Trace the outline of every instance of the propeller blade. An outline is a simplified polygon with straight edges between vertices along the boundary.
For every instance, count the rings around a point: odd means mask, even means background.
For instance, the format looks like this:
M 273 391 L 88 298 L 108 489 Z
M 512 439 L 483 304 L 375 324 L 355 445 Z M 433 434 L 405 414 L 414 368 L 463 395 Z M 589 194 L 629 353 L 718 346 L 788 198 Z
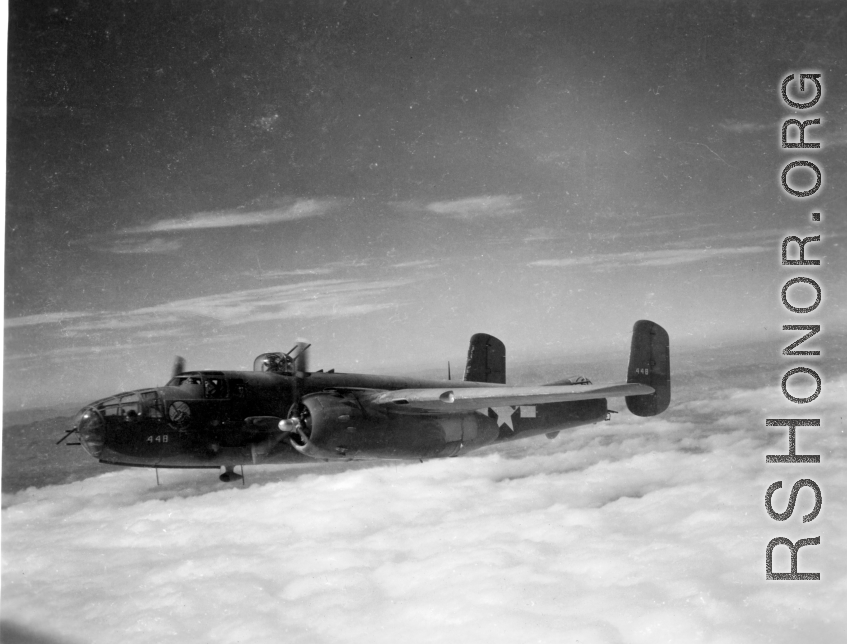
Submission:
M 184 372 L 186 367 L 185 359 L 181 356 L 176 356 L 172 367 L 172 371 L 171 376 L 172 378 Z
M 304 374 L 309 372 L 308 348 L 312 345 L 304 341 L 298 341 L 296 345 L 297 354 L 294 357 L 295 372 Z

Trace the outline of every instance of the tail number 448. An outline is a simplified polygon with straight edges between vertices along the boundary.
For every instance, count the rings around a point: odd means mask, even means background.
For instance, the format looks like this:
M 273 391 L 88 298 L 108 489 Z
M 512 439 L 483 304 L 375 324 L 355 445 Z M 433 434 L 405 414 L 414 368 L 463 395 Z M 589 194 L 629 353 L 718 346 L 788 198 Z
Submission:
M 153 435 L 147 437 L 146 442 L 151 443 L 155 442 L 158 443 L 168 443 L 169 435 L 165 434 L 153 436 Z

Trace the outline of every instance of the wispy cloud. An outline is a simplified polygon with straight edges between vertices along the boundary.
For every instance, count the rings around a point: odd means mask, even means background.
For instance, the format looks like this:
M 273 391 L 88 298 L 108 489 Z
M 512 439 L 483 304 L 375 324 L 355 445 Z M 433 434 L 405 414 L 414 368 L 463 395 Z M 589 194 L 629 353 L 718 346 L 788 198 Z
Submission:
M 111 331 L 183 323 L 188 319 L 214 321 L 224 325 L 231 325 L 261 321 L 300 318 L 330 317 L 334 318 L 365 314 L 398 306 L 398 299 L 388 295 L 395 289 L 408 284 L 410 280 L 379 281 L 318 280 L 307 282 L 245 290 L 175 301 L 122 313 L 103 314 L 65 327 L 62 332 L 69 337 L 99 331 Z
M 763 246 L 746 246 L 748 247 L 730 248 L 683 249 L 648 251 L 638 251 L 610 254 L 594 254 L 577 257 L 541 260 L 530 262 L 528 266 L 553 267 L 590 266 L 594 269 L 607 270 L 628 267 L 667 266 L 684 264 L 718 258 L 759 253 L 770 249 Z
M 521 196 L 497 195 L 487 195 L 452 201 L 431 202 L 426 207 L 427 211 L 437 214 L 464 219 L 468 219 L 483 216 L 491 216 L 500 217 L 522 213 L 519 204 Z
M 55 312 L 5 319 L 5 328 L 13 328 L 49 324 L 62 324 L 69 320 L 88 316 L 90 313 L 80 312 Z
M 202 212 L 175 218 L 159 220 L 142 226 L 126 228 L 119 232 L 126 234 L 152 233 L 238 227 L 267 225 L 313 217 L 322 216 L 339 204 L 335 199 L 301 199 L 288 206 L 259 210 L 230 210 Z
M 65 361 L 71 358 L 75 363 L 81 360 L 98 360 L 109 355 L 122 354 L 137 352 L 141 349 L 158 346 L 162 343 L 154 342 L 133 342 L 131 343 L 119 343 L 52 348 L 42 351 L 26 353 L 5 354 L 4 358 L 6 362 L 16 364 L 16 369 L 26 369 L 30 366 L 36 367 L 40 365 L 43 360 Z M 25 363 L 20 366 L 15 363 Z
M 281 277 L 302 276 L 324 275 L 332 273 L 334 269 L 329 267 L 319 267 L 321 268 L 299 269 L 287 271 L 265 271 L 254 276 L 260 279 L 276 279 Z
M 411 261 L 403 262 L 391 265 L 391 268 L 405 269 L 406 268 L 415 268 L 420 269 L 433 267 L 438 265 L 437 261 L 431 260 L 417 260 Z
M 504 217 L 523 213 L 523 209 L 520 205 L 521 199 L 520 195 L 483 195 L 475 197 L 448 201 L 439 201 L 427 203 L 412 201 L 394 203 L 393 206 L 402 212 L 424 212 L 459 219 L 472 219 L 480 217 Z
M 119 254 L 165 254 L 174 253 L 181 249 L 183 245 L 182 241 L 178 240 L 167 240 L 158 237 L 147 240 L 139 241 L 132 239 L 121 239 L 114 242 L 110 247 L 105 249 L 109 252 Z

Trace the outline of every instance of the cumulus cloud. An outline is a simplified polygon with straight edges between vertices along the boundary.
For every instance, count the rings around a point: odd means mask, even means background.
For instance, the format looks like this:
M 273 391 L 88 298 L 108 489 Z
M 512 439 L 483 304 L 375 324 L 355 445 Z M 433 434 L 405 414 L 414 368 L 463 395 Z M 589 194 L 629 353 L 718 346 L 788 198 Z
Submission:
M 648 251 L 637 251 L 609 254 L 594 254 L 582 256 L 557 259 L 538 260 L 527 264 L 530 266 L 553 267 L 591 266 L 595 270 L 609 270 L 627 267 L 660 266 L 667 266 L 690 263 L 701 261 L 763 252 L 771 249 L 761 246 L 748 246 L 736 248 L 695 248 Z
M 159 220 L 142 226 L 126 228 L 119 232 L 126 234 L 170 232 L 177 231 L 189 231 L 205 229 L 266 225 L 324 215 L 337 205 L 337 201 L 330 199 L 300 199 L 288 206 L 254 211 L 232 210 L 201 212 L 181 217 Z
M 847 581 L 847 547 L 841 518 L 847 510 L 847 450 L 840 436 L 847 376 L 827 380 L 827 397 L 814 408 L 824 427 L 801 436 L 804 451 L 825 455 L 815 469 L 765 466 L 764 454 L 787 451 L 787 434 L 764 428 L 764 417 L 787 413 L 778 386 L 749 390 L 722 378 L 686 391 L 664 416 L 644 420 L 622 414 L 613 422 L 488 449 L 475 456 L 411 464 L 299 466 L 295 468 L 247 467 L 247 487 L 220 485 L 212 472 L 161 470 L 159 487 L 152 472 L 130 468 L 74 483 L 3 496 L 3 615 L 21 629 L 76 642 L 298 642 L 565 641 L 626 643 L 684 642 L 793 643 L 799 631 L 807 641 L 836 642 L 846 630 L 842 591 Z M 800 523 L 811 497 L 800 494 L 794 516 L 783 524 L 770 520 L 763 507 L 764 490 L 777 478 L 790 483 L 812 474 L 826 494 L 820 517 L 810 524 Z M 821 535 L 822 545 L 800 550 L 800 571 L 821 571 L 821 582 L 765 582 L 765 545 L 776 536 L 796 539 Z M 788 554 L 776 551 L 775 570 L 788 570 Z M 787 503 L 784 488 L 773 501 L 778 509 Z

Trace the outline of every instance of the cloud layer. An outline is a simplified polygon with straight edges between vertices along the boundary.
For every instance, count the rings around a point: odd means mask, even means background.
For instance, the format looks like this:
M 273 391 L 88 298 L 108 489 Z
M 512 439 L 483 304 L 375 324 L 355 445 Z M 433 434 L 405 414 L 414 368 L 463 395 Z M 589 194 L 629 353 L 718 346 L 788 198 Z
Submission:
M 552 442 L 540 437 L 464 458 L 409 464 L 247 468 L 247 488 L 220 485 L 212 472 L 163 471 L 159 488 L 151 471 L 129 469 L 75 483 L 6 495 L 3 522 L 3 615 L 22 627 L 80 642 L 203 642 L 207 641 L 292 642 L 570 641 L 591 642 L 794 642 L 799 631 L 808 641 L 835 642 L 847 626 L 842 608 L 847 562 L 844 527 L 847 451 L 838 436 L 847 376 L 827 381 L 827 400 L 816 407 L 824 426 L 799 438 L 803 450 L 824 455 L 816 470 L 765 467 L 764 454 L 786 450 L 786 433 L 764 429 L 764 415 L 788 413 L 778 389 L 709 388 L 703 396 L 679 400 L 668 414 L 651 421 L 622 414 L 614 422 L 564 433 Z M 799 521 L 813 501 L 801 493 L 793 519 L 779 525 L 767 517 L 761 500 L 769 484 L 780 477 L 789 484 L 801 475 L 814 475 L 826 494 L 820 518 L 810 525 Z M 764 582 L 764 546 L 776 535 L 795 539 L 821 535 L 822 546 L 800 550 L 800 570 L 822 571 L 822 582 Z M 777 552 L 775 569 L 788 569 L 787 555 Z M 774 507 L 783 508 L 786 497 L 777 495 Z
M 589 266 L 595 270 L 609 270 L 627 267 L 652 266 L 669 266 L 757 253 L 773 250 L 762 246 L 747 246 L 736 248 L 697 248 L 645 251 L 639 251 L 605 254 L 594 254 L 568 258 L 540 260 L 529 263 L 529 266 L 552 267 Z

